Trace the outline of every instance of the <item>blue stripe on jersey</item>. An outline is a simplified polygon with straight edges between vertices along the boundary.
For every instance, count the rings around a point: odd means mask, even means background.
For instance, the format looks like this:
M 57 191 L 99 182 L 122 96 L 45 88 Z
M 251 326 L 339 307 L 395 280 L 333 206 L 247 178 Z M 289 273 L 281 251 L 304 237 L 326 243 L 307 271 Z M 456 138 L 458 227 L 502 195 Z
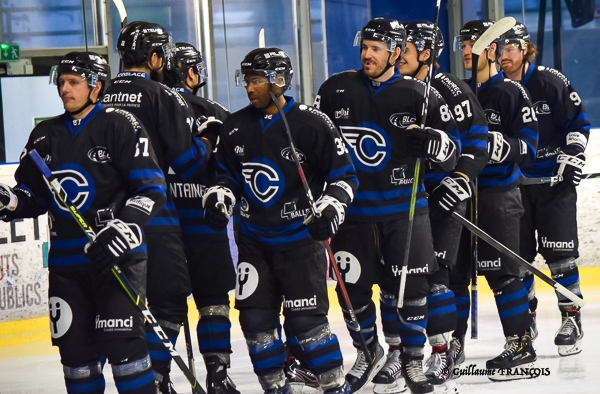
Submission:
M 204 217 L 204 209 L 177 209 L 178 216 L 179 216 L 182 221 L 186 219 L 203 219 Z
M 57 255 L 49 254 L 48 259 L 48 266 L 71 266 L 85 264 L 89 263 L 89 259 L 83 254 L 83 248 L 80 254 L 71 256 L 63 255 Z
M 90 240 L 86 237 L 80 237 L 82 238 L 55 240 L 51 240 L 51 248 L 55 250 L 60 249 L 79 248 L 83 249 L 84 247 Z
M 217 231 L 211 229 L 208 225 L 204 224 L 199 224 L 197 225 L 181 225 L 181 230 L 183 235 L 214 235 L 227 234 L 227 230 Z
M 145 226 L 147 227 L 162 226 L 179 226 L 179 221 L 177 217 L 155 217 L 150 220 L 150 222 Z
M 235 177 L 231 177 L 229 172 L 227 168 L 221 163 L 217 163 L 217 168 L 219 175 L 220 176 L 224 176 L 227 180 L 228 184 L 230 182 L 234 184 L 237 188 L 242 188 L 242 178 L 243 180 L 241 173 L 236 175 Z
M 173 170 L 179 175 L 182 180 L 188 180 L 203 164 L 207 153 L 206 148 L 203 142 L 197 138 L 193 136 L 190 149 L 174 160 L 171 163 Z M 184 166 L 190 166 L 187 170 L 181 173 L 181 171 Z M 194 160 L 195 158 L 201 156 L 199 160 Z M 193 165 L 189 165 L 191 161 Z
M 406 202 L 401 204 L 368 208 L 366 207 L 358 207 L 354 205 L 350 205 L 347 210 L 347 214 L 359 216 L 377 216 L 395 214 L 399 212 L 408 212 L 410 206 L 410 202 Z M 415 209 L 424 208 L 428 206 L 427 202 L 427 198 L 418 198 L 416 201 Z
M 358 180 L 356 176 L 355 177 L 356 172 L 353 164 L 349 164 L 349 165 L 341 167 L 336 169 L 332 169 L 329 174 L 328 179 L 336 179 L 344 177 L 344 179 L 347 175 L 351 174 L 355 175 L 351 179 L 347 179 L 344 181 L 349 182 L 353 182 L 358 185 Z
M 159 169 L 138 169 L 136 170 L 131 170 L 129 174 L 129 178 L 130 180 L 141 179 L 152 179 L 157 178 L 161 179 L 165 177 L 164 176 L 163 172 Z

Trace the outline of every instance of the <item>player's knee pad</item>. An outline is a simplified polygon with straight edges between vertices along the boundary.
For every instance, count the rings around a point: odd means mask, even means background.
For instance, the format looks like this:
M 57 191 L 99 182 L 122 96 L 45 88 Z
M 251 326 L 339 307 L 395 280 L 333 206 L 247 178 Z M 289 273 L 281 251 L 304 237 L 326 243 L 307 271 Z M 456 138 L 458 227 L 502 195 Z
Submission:
M 275 309 L 249 308 L 240 310 L 239 316 L 239 320 L 241 328 L 244 333 L 260 333 L 274 330 L 279 327 L 279 311 Z
M 433 336 L 447 332 L 452 331 L 456 328 L 457 310 L 454 294 L 446 285 L 440 284 L 433 284 L 430 288 L 430 293 L 427 298 L 428 310 L 427 332 L 429 336 Z
M 380 309 L 382 324 L 382 330 L 387 344 L 391 346 L 396 346 L 400 345 L 400 340 L 398 324 L 397 305 L 398 302 L 397 295 L 389 293 L 382 289 L 380 291 Z
M 324 315 L 292 315 L 290 316 L 286 316 L 284 326 L 286 334 L 295 336 L 302 335 L 298 333 L 303 333 L 308 332 L 317 327 L 328 324 L 328 318 Z
M 155 387 L 155 377 L 151 363 L 150 358 L 146 353 L 145 357 L 124 363 L 118 364 L 111 364 L 114 380 L 119 393 L 129 392 L 134 393 L 138 393 L 148 392 L 150 389 Z
M 63 364 L 63 372 L 68 393 L 75 393 L 98 394 L 104 393 L 105 387 L 105 381 L 100 361 L 96 361 L 86 365 L 70 367 Z
M 399 323 L 401 341 L 403 346 L 423 346 L 426 339 L 426 332 L 428 311 L 427 310 L 427 300 L 425 296 L 420 298 L 413 298 L 405 299 L 402 308 L 398 309 L 400 320 L 400 325 Z
M 310 370 L 317 376 L 331 370 L 342 366 L 342 355 L 337 337 L 331 332 L 329 324 L 325 323 L 314 327 L 309 330 L 292 337 L 288 337 L 288 341 L 296 350 L 299 354 L 298 358 L 307 364 Z
M 578 268 L 576 263 L 576 259 L 572 257 L 568 257 L 548 262 L 551 273 L 554 280 L 578 296 L 581 296 L 580 280 Z M 557 292 L 558 302 L 569 302 L 569 300 L 563 295 Z

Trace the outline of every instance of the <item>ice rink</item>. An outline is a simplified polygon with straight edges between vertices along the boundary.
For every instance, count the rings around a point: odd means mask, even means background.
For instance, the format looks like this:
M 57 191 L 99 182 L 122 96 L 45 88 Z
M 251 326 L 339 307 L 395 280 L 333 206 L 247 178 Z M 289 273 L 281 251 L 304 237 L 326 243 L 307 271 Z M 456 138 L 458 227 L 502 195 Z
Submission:
M 600 362 L 596 364 L 599 359 L 600 347 L 596 341 L 600 336 L 600 268 L 582 268 L 582 290 L 587 303 L 582 312 L 582 320 L 585 336 L 583 340 L 583 352 L 574 356 L 560 357 L 553 342 L 554 335 L 560 324 L 555 295 L 549 286 L 538 280 L 537 287 L 540 304 L 538 311 L 538 326 L 540 333 L 534 344 L 538 357 L 535 367 L 549 370 L 549 375 L 533 379 L 508 382 L 492 382 L 482 376 L 463 376 L 458 381 L 460 393 L 548 393 L 600 393 Z M 57 350 L 51 347 L 49 339 L 24 344 L 0 347 L 0 394 L 65 393 L 61 366 Z M 460 368 L 468 368 L 471 364 L 480 369 L 485 368 L 485 361 L 496 356 L 502 351 L 504 342 L 493 298 L 482 277 L 480 287 L 479 340 L 466 339 L 466 361 Z M 230 373 L 242 394 L 257 394 L 262 392 L 253 372 L 243 337 L 237 321 L 237 313 L 232 311 L 233 328 L 232 333 L 233 354 L 231 360 L 232 366 Z M 338 335 L 343 350 L 346 372 L 354 363 L 355 353 L 345 327 L 335 295 L 332 290 L 330 320 L 334 332 Z M 191 393 L 190 385 L 174 363 L 172 377 L 178 394 Z M 197 377 L 204 388 L 205 369 L 194 338 Z M 105 368 L 108 394 L 116 394 L 110 370 Z M 181 334 L 178 348 L 186 362 L 185 345 Z M 190 312 L 191 327 L 195 327 L 196 314 Z M 361 392 L 372 393 L 372 384 L 368 384 Z M 384 345 L 382 335 L 379 341 Z

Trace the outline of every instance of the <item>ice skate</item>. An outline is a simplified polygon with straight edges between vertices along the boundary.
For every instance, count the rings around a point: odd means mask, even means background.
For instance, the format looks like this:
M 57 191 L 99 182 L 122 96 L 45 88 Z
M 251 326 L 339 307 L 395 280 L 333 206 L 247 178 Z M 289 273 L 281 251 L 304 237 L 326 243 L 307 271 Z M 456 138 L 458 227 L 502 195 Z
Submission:
M 207 390 L 207 394 L 241 394 L 236 388 L 236 386 L 228 375 L 227 370 L 227 366 L 222 363 L 220 358 L 217 355 L 204 357 L 207 370 L 206 384 Z
M 565 308 L 561 307 L 562 321 L 561 326 L 555 336 L 554 342 L 558 347 L 558 353 L 562 356 L 568 356 L 580 353 L 582 351 L 581 340 L 583 337 L 583 332 L 581 322 L 580 308 L 572 307 Z
M 463 363 L 465 359 L 464 348 L 464 343 L 465 339 L 463 335 L 459 337 L 452 337 L 452 340 L 450 342 L 450 348 L 452 355 L 453 363 L 456 367 Z
M 362 389 L 366 384 L 372 380 L 375 375 L 382 368 L 385 363 L 384 354 L 384 350 L 378 342 L 374 347 L 374 349 L 370 349 L 372 359 L 367 361 L 364 351 L 359 349 L 357 352 L 357 357 L 354 364 L 346 376 L 346 380 L 350 385 L 352 393 L 356 393 Z
M 532 345 L 529 333 L 525 333 L 522 337 L 514 336 L 507 337 L 507 341 L 505 346 L 505 350 L 498 356 L 486 362 L 486 367 L 490 372 L 488 378 L 493 381 L 504 381 L 522 379 L 527 379 L 535 377 L 527 371 L 534 366 L 533 365 L 537 358 L 535 351 Z
M 411 357 L 402 352 L 401 357 L 401 365 L 402 375 L 404 378 L 406 384 L 411 393 L 415 394 L 430 393 L 434 391 L 433 385 L 431 385 L 423 372 L 422 357 Z
M 309 370 L 302 365 L 299 360 L 291 356 L 286 362 L 285 374 L 293 394 L 312 394 L 323 393 L 316 376 Z
M 343 386 L 335 388 L 330 389 L 325 391 L 324 394 L 352 394 L 352 392 L 349 383 L 346 381 Z
M 531 321 L 530 325 L 530 329 L 531 341 L 533 342 L 538 336 L 538 332 L 536 320 L 537 319 L 537 315 L 536 311 L 534 311 L 529 313 Z
M 289 384 L 287 382 L 284 386 L 264 391 L 264 394 L 293 394 L 293 393 Z
M 374 384 L 374 393 L 379 394 L 393 394 L 406 392 L 407 388 L 401 373 L 400 350 L 394 350 L 388 352 L 384 366 L 377 372 L 372 381 Z
M 155 381 L 157 388 L 157 394 L 177 394 L 171 381 L 169 375 L 162 375 L 154 370 Z
M 452 379 L 454 366 L 452 355 L 452 352 L 449 347 L 442 351 L 433 353 L 427 360 L 425 364 L 427 368 L 425 375 L 429 382 L 433 385 L 440 385 Z

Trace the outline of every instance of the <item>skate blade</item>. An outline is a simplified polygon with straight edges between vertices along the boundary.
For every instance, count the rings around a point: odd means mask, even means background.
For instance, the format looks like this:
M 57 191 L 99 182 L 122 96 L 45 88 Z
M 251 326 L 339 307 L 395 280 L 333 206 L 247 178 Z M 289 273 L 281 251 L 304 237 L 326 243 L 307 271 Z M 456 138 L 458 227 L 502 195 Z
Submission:
M 568 356 L 577 354 L 581 353 L 582 349 L 580 340 L 577 340 L 574 345 L 559 345 L 558 348 L 558 352 L 560 356 Z
M 323 393 L 323 390 L 319 387 L 315 388 L 307 385 L 303 383 L 297 383 L 291 382 L 289 383 L 290 389 L 292 394 L 319 394 Z
M 452 380 L 450 380 L 438 385 L 434 385 L 434 394 L 459 394 L 459 390 L 456 381 Z
M 375 365 L 371 372 L 368 376 L 363 385 L 357 388 L 352 388 L 352 393 L 355 394 L 359 393 L 369 382 L 371 382 L 374 377 L 381 369 L 385 364 L 386 358 L 382 357 Z
M 488 379 L 495 382 L 528 379 L 537 378 L 535 377 L 541 376 L 544 369 L 542 368 L 534 368 L 534 362 L 530 363 L 526 363 L 513 368 L 505 369 L 494 369 L 488 370 Z
M 394 382 L 386 384 L 378 383 L 374 384 L 373 392 L 376 394 L 390 394 L 403 393 L 407 391 L 407 387 L 405 383 L 404 378 L 398 377 Z

